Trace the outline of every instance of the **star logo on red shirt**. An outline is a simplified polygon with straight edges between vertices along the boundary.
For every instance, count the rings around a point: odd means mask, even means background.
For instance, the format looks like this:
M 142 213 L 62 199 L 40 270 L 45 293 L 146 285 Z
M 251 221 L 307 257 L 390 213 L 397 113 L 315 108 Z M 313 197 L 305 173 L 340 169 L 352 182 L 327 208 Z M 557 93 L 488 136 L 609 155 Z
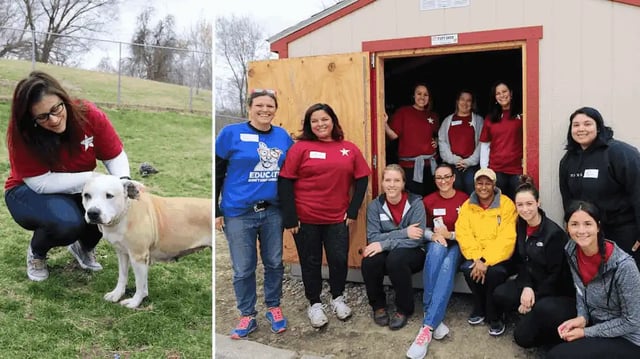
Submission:
M 432 118 L 428 118 L 428 122 L 431 124 L 434 124 L 434 119 Z
M 343 157 L 344 156 L 349 156 L 349 152 L 351 151 L 345 148 L 341 149 L 340 151 Z
M 89 137 L 85 134 L 84 136 L 84 140 L 81 141 L 81 145 L 84 147 L 84 151 L 87 151 L 89 147 L 94 147 L 93 138 L 94 140 L 93 136 Z

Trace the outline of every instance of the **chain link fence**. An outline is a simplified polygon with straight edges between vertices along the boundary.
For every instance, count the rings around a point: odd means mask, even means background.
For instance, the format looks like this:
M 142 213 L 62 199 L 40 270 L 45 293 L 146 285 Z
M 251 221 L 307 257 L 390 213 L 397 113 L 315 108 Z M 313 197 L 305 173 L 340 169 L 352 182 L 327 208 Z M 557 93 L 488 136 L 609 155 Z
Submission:
M 2 61 L 0 81 L 17 81 L 33 70 L 51 71 L 53 65 L 44 62 L 49 62 L 61 67 L 88 70 L 94 72 L 77 72 L 75 76 L 86 76 L 82 82 L 94 82 L 98 89 L 85 96 L 92 96 L 91 100 L 105 105 L 185 111 L 210 114 L 212 109 L 212 54 L 210 50 L 202 51 L 184 48 L 141 44 L 78 36 L 73 36 L 0 26 L 0 59 L 13 60 L 24 60 L 28 62 L 16 62 L 16 69 L 30 61 L 30 68 L 12 73 L 11 61 Z M 51 37 L 63 42 L 64 46 L 49 49 L 38 42 Z M 14 84 L 0 83 L 0 97 L 11 97 Z M 135 81 L 131 78 L 137 78 L 165 83 L 165 86 L 155 86 L 144 81 Z M 138 56 L 134 58 L 134 51 Z M 145 96 L 139 95 L 146 92 Z

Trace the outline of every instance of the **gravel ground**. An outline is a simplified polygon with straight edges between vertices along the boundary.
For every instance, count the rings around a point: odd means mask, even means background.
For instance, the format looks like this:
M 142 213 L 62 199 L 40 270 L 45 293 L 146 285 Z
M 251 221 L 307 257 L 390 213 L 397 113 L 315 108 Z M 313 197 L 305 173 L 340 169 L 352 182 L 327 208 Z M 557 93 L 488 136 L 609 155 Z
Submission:
M 286 266 L 283 287 L 282 309 L 289 322 L 288 331 L 278 335 L 271 332 L 264 316 L 265 308 L 263 303 L 261 262 L 259 263 L 258 278 L 258 328 L 248 339 L 260 343 L 297 352 L 300 356 L 313 355 L 331 358 L 404 358 L 406 351 L 414 339 L 421 325 L 422 318 L 421 291 L 415 293 L 416 313 L 410 318 L 406 327 L 396 331 L 374 325 L 364 286 L 360 283 L 348 283 L 345 291 L 347 303 L 351 308 L 353 313 L 351 318 L 344 322 L 337 319 L 327 307 L 328 325 L 321 329 L 314 329 L 309 324 L 306 311 L 309 304 L 304 296 L 304 288 L 300 279 L 289 274 L 289 268 Z M 454 293 L 449 304 L 445 321 L 452 332 L 440 342 L 435 340 L 431 343 L 427 358 L 522 358 L 535 359 L 544 357 L 541 350 L 526 350 L 519 347 L 513 342 L 513 327 L 517 318 L 515 314 L 509 317 L 505 334 L 497 338 L 489 336 L 487 325 L 471 326 L 465 321 L 471 310 L 471 295 Z M 215 332 L 226 336 L 236 324 L 238 317 L 232 283 L 232 270 L 230 265 L 227 244 L 223 235 L 216 236 Z M 328 283 L 324 281 L 322 297 L 323 303 L 328 304 L 330 299 Z M 386 287 L 388 302 L 392 307 L 394 293 L 391 287 Z

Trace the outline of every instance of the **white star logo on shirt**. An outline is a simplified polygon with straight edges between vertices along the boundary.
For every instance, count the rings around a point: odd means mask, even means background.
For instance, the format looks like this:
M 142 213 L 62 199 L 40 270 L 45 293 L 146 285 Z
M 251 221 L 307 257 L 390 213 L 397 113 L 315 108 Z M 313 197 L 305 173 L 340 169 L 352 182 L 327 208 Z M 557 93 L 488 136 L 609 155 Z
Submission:
M 434 119 L 432 118 L 428 118 L 428 122 L 431 124 L 434 124 Z
M 89 137 L 85 134 L 84 136 L 84 140 L 82 142 L 81 140 L 81 145 L 85 146 L 84 147 L 84 150 L 87 151 L 89 147 L 94 147 L 93 140 L 94 139 L 93 136 Z
M 474 126 L 472 121 L 471 121 L 468 123 L 470 127 L 473 127 Z
M 340 151 L 343 156 L 348 156 L 350 151 L 351 150 L 349 150 L 345 148 L 341 149 Z

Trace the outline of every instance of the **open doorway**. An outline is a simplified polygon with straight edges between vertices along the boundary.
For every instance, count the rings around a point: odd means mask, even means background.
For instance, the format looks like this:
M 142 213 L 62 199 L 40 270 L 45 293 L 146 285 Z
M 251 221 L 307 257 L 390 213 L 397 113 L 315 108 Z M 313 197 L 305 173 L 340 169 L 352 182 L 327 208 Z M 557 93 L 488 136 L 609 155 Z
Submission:
M 505 81 L 511 86 L 518 101 L 522 104 L 523 88 L 523 64 L 521 48 L 497 50 L 389 58 L 384 59 L 384 98 L 385 110 L 391 118 L 394 111 L 400 107 L 413 104 L 413 88 L 416 83 L 425 83 L 429 87 L 433 109 L 440 117 L 441 121 L 447 116 L 455 111 L 455 98 L 458 91 L 464 88 L 471 90 L 474 94 L 476 105 L 475 112 L 484 117 L 493 99 L 491 93 L 491 86 L 498 80 Z M 387 140 L 385 145 L 386 163 L 397 163 L 397 141 L 391 141 Z

